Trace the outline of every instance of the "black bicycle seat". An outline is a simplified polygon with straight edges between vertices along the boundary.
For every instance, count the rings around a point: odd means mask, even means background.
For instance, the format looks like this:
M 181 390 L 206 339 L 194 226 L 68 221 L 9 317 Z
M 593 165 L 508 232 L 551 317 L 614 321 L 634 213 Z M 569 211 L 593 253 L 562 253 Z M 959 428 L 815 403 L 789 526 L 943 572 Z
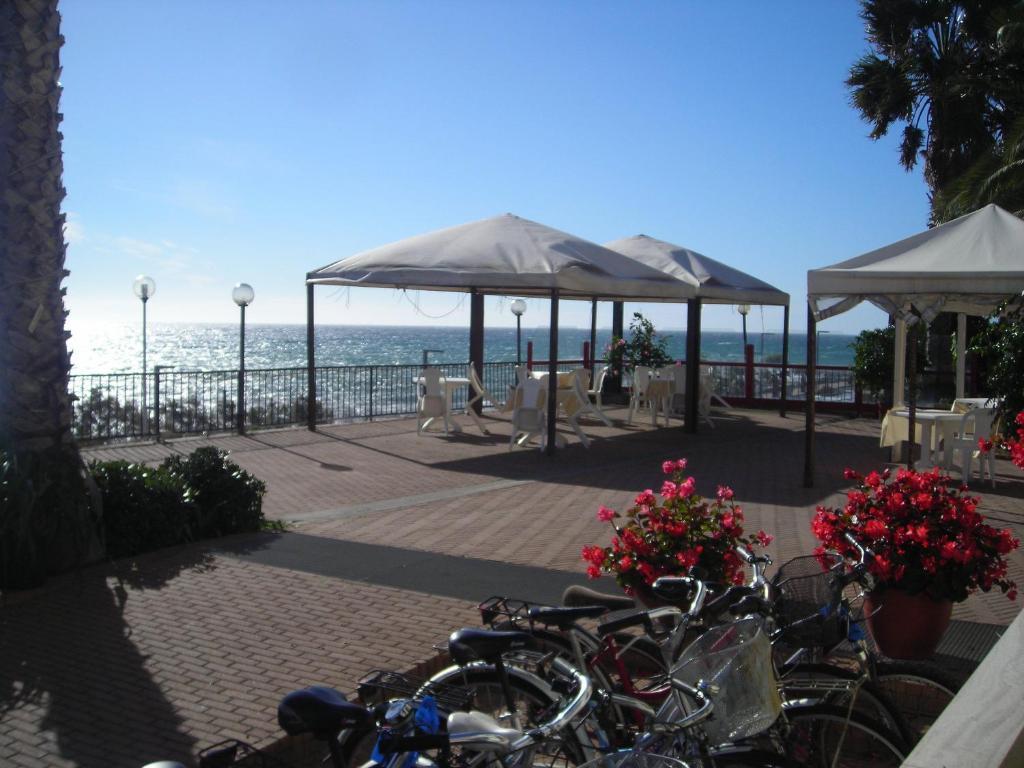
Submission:
M 363 706 L 348 702 L 344 695 L 335 689 L 323 686 L 313 686 L 287 694 L 278 706 L 278 722 L 285 732 L 293 736 L 310 732 L 316 739 L 333 739 L 341 730 L 369 724 L 372 720 L 372 713 Z
M 589 618 L 596 618 L 608 612 L 608 607 L 603 605 L 589 605 L 576 607 L 534 607 L 529 610 L 529 618 L 542 624 L 555 626 L 561 630 L 566 630 L 570 628 L 579 620 Z
M 563 594 L 562 601 L 564 605 L 576 607 L 601 605 L 613 611 L 618 610 L 634 609 L 636 605 L 634 600 L 628 596 L 608 594 L 578 585 L 574 585 L 567 588 Z
M 532 639 L 528 633 L 517 631 L 499 631 L 468 628 L 463 628 L 452 633 L 448 641 L 449 652 L 453 660 L 460 665 L 479 659 L 486 661 L 494 661 L 500 659 L 501 655 L 507 651 L 528 646 Z

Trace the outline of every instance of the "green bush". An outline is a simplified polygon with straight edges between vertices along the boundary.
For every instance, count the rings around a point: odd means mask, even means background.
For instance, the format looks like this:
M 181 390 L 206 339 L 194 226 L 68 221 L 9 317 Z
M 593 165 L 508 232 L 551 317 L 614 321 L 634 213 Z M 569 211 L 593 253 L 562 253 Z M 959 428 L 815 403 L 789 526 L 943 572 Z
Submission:
M 160 468 L 177 478 L 189 490 L 195 509 L 196 538 L 204 538 L 222 536 L 238 532 L 259 531 L 263 523 L 262 500 L 266 490 L 265 483 L 255 478 L 227 458 L 227 453 L 213 447 L 204 447 L 196 450 L 187 457 L 173 456 L 164 461 Z
M 103 499 L 103 524 L 108 557 L 123 557 L 195 540 L 260 530 L 265 524 L 261 505 L 266 486 L 226 458 L 228 454 L 212 447 L 203 447 L 186 457 L 173 456 L 155 468 L 123 461 L 95 462 L 89 466 Z
M 103 525 L 108 556 L 115 558 L 128 556 L 188 541 L 194 539 L 192 520 L 194 514 L 187 490 L 179 479 L 162 469 L 122 461 L 95 462 L 89 467 L 103 499 Z

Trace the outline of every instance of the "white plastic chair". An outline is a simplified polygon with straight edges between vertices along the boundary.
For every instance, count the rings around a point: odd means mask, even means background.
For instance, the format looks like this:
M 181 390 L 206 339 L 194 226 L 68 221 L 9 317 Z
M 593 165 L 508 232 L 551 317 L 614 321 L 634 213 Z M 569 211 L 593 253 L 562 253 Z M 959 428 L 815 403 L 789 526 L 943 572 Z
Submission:
M 722 397 L 718 394 L 714 387 L 713 368 L 710 366 L 701 366 L 701 380 L 708 390 L 708 396 L 710 400 L 715 400 L 726 408 L 731 408 L 730 404 Z M 708 408 L 710 413 L 710 402 Z
M 602 391 L 604 382 L 610 369 L 608 365 L 604 365 L 597 371 L 594 382 L 594 386 L 585 390 L 589 398 L 593 398 L 598 410 L 603 409 L 602 396 Z
M 627 420 L 627 424 L 632 424 L 633 415 L 639 408 L 651 406 L 647 398 L 647 389 L 650 383 L 652 374 L 652 369 L 645 366 L 637 366 L 634 370 L 632 378 L 632 387 Z
M 568 417 L 569 422 L 577 433 L 583 438 L 580 431 L 574 423 L 582 416 L 589 413 L 609 427 L 613 426 L 611 420 L 593 403 L 590 400 L 582 377 L 576 376 L 573 380 L 573 392 L 578 403 L 578 407 L 576 411 L 573 415 Z
M 975 408 L 964 414 L 954 437 L 945 440 L 943 456 L 943 464 L 948 469 L 959 469 L 964 483 L 969 483 L 972 476 L 972 465 L 975 458 L 979 460 L 978 473 L 979 480 L 983 482 L 986 464 L 992 487 L 995 488 L 995 467 L 994 452 L 981 452 L 978 445 L 979 439 L 991 439 L 995 408 Z M 955 453 L 960 453 L 960 464 L 954 464 Z
M 421 371 L 422 391 L 418 399 L 417 408 L 417 433 L 421 434 L 437 417 L 443 419 L 445 436 L 449 434 L 449 412 L 446 388 L 441 382 L 440 370 L 431 366 Z
M 500 411 L 506 410 L 505 404 L 499 401 L 485 386 L 480 379 L 474 366 L 471 362 L 467 367 L 467 375 L 474 394 L 466 403 L 466 412 L 474 421 L 484 434 L 490 434 L 486 427 L 480 419 L 473 407 L 474 404 L 478 402 L 483 406 L 485 400 L 489 402 Z
M 540 436 L 540 447 L 542 451 L 546 443 L 547 431 L 546 404 L 548 399 L 541 394 L 546 395 L 546 380 L 526 378 L 518 388 L 515 397 L 516 404 L 512 412 L 509 451 L 515 444 L 524 445 L 534 436 Z
M 662 370 L 669 371 L 672 382 L 672 393 L 670 405 L 671 412 L 678 415 L 685 413 L 686 373 L 686 367 L 683 365 L 676 365 Z

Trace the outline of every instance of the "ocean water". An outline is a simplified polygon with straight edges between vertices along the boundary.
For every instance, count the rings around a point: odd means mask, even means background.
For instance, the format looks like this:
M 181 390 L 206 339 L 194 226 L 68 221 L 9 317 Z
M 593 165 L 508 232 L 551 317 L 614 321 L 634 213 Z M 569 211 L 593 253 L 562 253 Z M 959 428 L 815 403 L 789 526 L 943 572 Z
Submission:
M 420 364 L 423 349 L 441 350 L 430 354 L 431 362 L 465 362 L 468 358 L 469 330 L 465 327 L 333 326 L 316 327 L 316 362 L 318 366 Z M 239 327 L 232 324 L 199 324 L 151 323 L 147 330 L 148 366 L 173 366 L 178 371 L 205 371 L 238 369 Z M 95 374 L 142 371 L 141 328 L 137 325 L 113 325 L 104 327 L 73 329 L 71 341 L 73 374 Z M 246 329 L 246 369 L 304 367 L 306 363 L 306 328 L 300 325 L 249 325 Z M 703 331 L 701 341 L 701 358 L 710 361 L 743 361 L 741 332 Z M 485 357 L 487 361 L 514 361 L 516 357 L 516 332 L 514 328 L 489 328 L 485 330 Z M 851 335 L 819 334 L 818 364 L 847 366 L 852 363 Z M 782 342 L 781 333 L 748 333 L 748 343 L 754 346 L 756 362 L 781 360 Z M 581 359 L 583 343 L 589 340 L 589 329 L 560 328 L 559 358 Z M 525 360 L 528 340 L 533 342 L 535 359 L 548 357 L 548 329 L 529 328 L 522 332 L 522 353 Z M 685 357 L 686 330 L 662 332 L 668 341 L 669 354 L 678 360 Z M 805 359 L 806 335 L 790 334 L 790 363 L 802 364 Z M 597 330 L 598 357 L 612 337 L 608 328 Z

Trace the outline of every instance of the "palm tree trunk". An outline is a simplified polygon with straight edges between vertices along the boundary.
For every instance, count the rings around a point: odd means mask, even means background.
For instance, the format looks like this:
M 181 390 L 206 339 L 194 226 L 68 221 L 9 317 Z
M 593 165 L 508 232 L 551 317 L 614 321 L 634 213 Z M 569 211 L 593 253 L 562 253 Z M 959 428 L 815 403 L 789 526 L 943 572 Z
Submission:
M 68 387 L 70 368 L 62 284 L 66 276 L 65 261 L 62 166 L 59 102 L 59 52 L 63 43 L 56 0 L 6 0 L 0 4 L 0 262 L 0 448 L 17 459 L 21 483 L 31 486 L 31 539 L 25 546 L 45 556 L 47 570 L 65 568 L 95 552 L 81 478 L 81 458 L 71 433 L 72 411 Z M 0 505 L 0 530 L 7 532 L 20 526 L 12 519 L 18 504 Z M 2 571 L 11 572 L 11 562 L 5 561 Z

